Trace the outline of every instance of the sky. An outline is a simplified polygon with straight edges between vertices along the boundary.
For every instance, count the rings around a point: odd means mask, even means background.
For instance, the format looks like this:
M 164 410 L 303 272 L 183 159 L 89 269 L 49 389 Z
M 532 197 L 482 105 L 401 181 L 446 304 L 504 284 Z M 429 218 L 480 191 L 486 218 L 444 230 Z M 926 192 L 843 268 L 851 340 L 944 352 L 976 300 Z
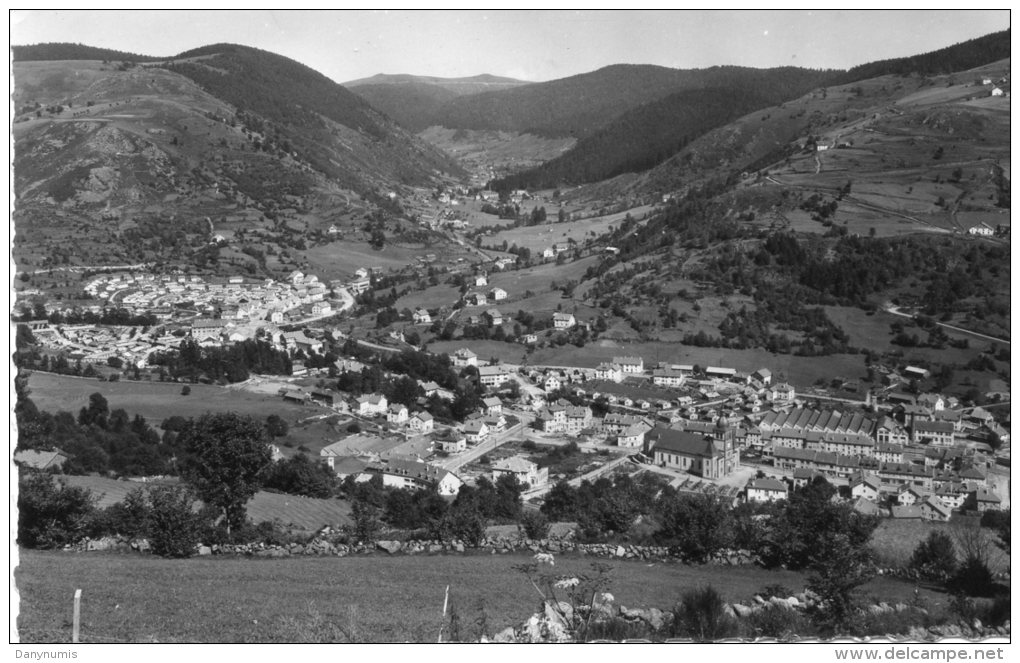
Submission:
M 430 10 L 11 10 L 11 43 L 73 42 L 147 55 L 167 56 L 200 46 L 226 41 L 262 48 L 294 59 L 341 83 L 382 73 L 458 77 L 485 73 L 534 81 L 558 79 L 617 63 L 654 64 L 677 68 L 701 68 L 716 65 L 736 65 L 756 67 L 794 66 L 844 69 L 871 61 L 919 54 L 1010 27 L 1009 9 L 963 11 L 947 10 L 712 10 Z

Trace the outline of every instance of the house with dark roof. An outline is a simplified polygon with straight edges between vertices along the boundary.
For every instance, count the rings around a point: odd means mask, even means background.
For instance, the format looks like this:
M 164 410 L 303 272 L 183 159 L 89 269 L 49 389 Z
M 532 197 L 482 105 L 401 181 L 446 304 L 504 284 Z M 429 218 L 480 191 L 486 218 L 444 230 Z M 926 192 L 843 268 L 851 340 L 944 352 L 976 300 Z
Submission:
M 414 490 L 423 489 L 431 489 L 442 495 L 449 496 L 456 495 L 463 483 L 460 477 L 447 470 L 426 463 L 400 459 L 392 458 L 383 461 L 370 464 L 358 479 L 369 480 L 375 475 L 381 475 L 384 486 Z
M 928 520 L 945 522 L 950 520 L 952 513 L 952 509 L 947 505 L 936 495 L 928 495 L 919 505 L 922 519 Z
M 951 422 L 943 421 L 915 421 L 912 430 L 912 441 L 916 444 L 930 444 L 938 446 L 952 446 L 954 443 L 954 426 Z
M 997 510 L 1001 508 L 1001 499 L 993 492 L 985 488 L 979 488 L 969 494 L 965 502 L 965 508 L 971 510 L 982 512 L 989 510 Z

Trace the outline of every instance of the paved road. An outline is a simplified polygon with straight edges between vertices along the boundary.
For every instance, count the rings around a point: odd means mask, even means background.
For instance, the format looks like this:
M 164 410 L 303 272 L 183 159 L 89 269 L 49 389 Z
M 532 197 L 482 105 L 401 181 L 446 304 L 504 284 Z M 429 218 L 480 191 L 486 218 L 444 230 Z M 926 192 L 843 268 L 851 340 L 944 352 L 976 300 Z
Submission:
M 454 457 L 447 459 L 438 465 L 449 471 L 455 471 L 485 454 L 508 442 L 513 438 L 519 435 L 531 421 L 533 417 L 526 421 L 522 418 L 521 422 L 503 432 L 491 436 L 481 443 Z
M 578 486 L 585 480 L 590 481 L 616 468 L 625 463 L 630 462 L 628 455 L 623 455 L 585 474 L 570 480 L 568 484 L 574 487 Z M 549 484 L 526 492 L 522 494 L 522 501 L 526 501 L 543 496 L 553 488 L 554 484 Z
M 986 335 L 973 331 L 939 322 L 936 322 L 936 324 L 947 329 L 977 337 L 982 339 L 1009 345 L 1009 340 Z M 901 312 L 897 306 L 887 305 L 882 309 L 891 314 L 910 319 L 916 319 L 917 315 Z

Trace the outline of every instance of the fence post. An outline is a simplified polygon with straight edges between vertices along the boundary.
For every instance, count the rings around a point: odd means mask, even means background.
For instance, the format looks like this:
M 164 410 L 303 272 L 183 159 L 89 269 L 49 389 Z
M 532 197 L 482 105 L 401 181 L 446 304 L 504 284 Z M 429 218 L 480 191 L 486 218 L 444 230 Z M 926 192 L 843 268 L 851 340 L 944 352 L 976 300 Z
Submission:
M 80 588 L 75 590 L 73 602 L 73 620 L 72 643 L 79 643 L 80 615 L 80 603 L 82 591 Z
M 438 643 L 442 643 L 442 633 L 445 626 L 445 621 L 447 612 L 449 593 L 449 585 L 447 585 L 445 591 L 443 609 L 443 624 L 440 628 L 438 640 Z

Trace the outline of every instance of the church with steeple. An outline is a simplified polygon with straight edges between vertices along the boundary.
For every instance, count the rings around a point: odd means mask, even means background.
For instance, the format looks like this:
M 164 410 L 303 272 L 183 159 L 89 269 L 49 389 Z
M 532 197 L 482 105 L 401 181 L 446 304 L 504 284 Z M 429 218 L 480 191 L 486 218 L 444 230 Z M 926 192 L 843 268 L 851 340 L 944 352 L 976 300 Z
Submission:
M 706 479 L 718 479 L 730 475 L 740 466 L 739 448 L 736 440 L 734 428 L 726 418 L 720 418 L 711 434 L 689 432 L 661 426 L 648 431 L 645 436 L 646 446 L 645 454 L 653 457 L 655 464 L 663 467 L 685 471 Z

